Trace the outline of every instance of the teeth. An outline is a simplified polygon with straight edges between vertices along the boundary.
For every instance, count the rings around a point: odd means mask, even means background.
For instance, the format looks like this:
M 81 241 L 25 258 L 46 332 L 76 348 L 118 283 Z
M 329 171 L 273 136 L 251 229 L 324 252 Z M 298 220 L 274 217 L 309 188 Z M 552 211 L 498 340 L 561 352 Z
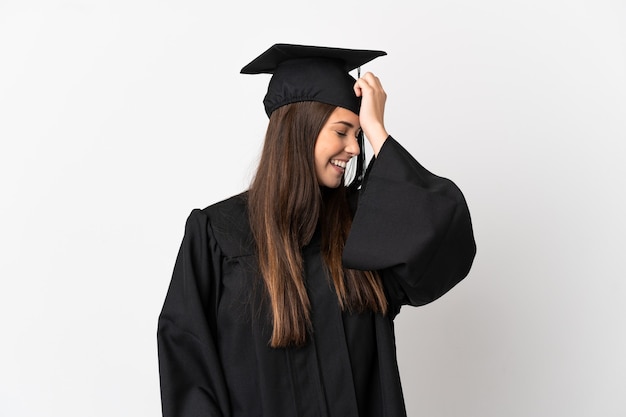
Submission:
M 329 162 L 334 165 L 345 169 L 347 165 L 347 163 L 343 161 L 337 160 L 332 160 Z

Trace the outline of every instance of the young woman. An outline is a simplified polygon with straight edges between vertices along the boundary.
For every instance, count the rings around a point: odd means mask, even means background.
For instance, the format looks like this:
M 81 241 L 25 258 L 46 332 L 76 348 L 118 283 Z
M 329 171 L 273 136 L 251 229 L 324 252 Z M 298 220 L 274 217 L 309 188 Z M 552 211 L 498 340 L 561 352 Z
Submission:
M 384 122 L 385 93 L 378 78 L 369 72 L 356 81 L 348 72 L 385 52 L 277 44 L 243 69 L 242 73 L 273 73 L 264 102 L 269 122 L 259 168 L 248 191 L 190 214 L 168 292 L 159 320 L 158 336 L 163 415 L 168 417 L 205 416 L 241 417 L 352 416 L 406 416 L 395 351 L 393 321 L 403 305 L 421 306 L 442 296 L 468 274 L 476 251 L 468 208 L 461 192 L 452 182 L 426 171 L 386 130 Z M 363 133 L 375 154 L 363 175 Z M 345 170 L 355 160 L 356 170 L 352 183 L 345 185 Z

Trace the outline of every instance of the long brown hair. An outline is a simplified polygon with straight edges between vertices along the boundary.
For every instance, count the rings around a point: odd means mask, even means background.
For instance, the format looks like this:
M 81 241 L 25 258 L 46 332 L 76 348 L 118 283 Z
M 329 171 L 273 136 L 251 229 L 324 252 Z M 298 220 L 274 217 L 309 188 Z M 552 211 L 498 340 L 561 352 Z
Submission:
M 314 161 L 314 150 L 315 142 L 322 128 L 336 107 L 318 102 L 300 102 L 286 105 L 277 109 L 271 115 L 258 169 L 249 191 L 248 201 L 250 225 L 256 242 L 260 271 L 269 297 L 273 321 L 273 331 L 270 343 L 272 347 L 302 346 L 311 327 L 310 303 L 303 278 L 303 262 L 301 250 L 312 238 L 319 225 L 321 232 L 321 251 L 326 268 L 333 281 L 342 310 L 361 312 L 367 310 L 385 313 L 387 308 L 386 300 L 380 278 L 376 273 L 343 268 L 341 260 L 344 245 L 351 225 L 352 217 L 347 198 L 346 187 L 341 186 L 335 189 L 321 188 L 316 177 Z

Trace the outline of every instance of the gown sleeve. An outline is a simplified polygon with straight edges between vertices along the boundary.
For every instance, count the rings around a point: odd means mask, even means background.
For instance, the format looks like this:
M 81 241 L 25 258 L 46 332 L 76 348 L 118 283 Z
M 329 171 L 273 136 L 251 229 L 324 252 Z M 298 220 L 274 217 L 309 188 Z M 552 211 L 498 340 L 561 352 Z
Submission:
M 215 341 L 216 327 L 216 309 L 219 285 L 220 267 L 220 250 L 212 237 L 211 228 L 207 216 L 202 210 L 194 210 L 187 219 L 184 237 L 176 261 L 171 281 L 159 319 L 157 335 L 163 417 L 225 416 L 230 414 L 228 395 Z
M 469 211 L 463 194 L 452 181 L 432 174 L 422 166 L 392 137 L 388 137 L 378 155 L 369 165 L 365 182 L 360 192 L 355 216 L 343 253 L 343 262 L 347 268 L 380 271 L 393 315 L 397 314 L 401 305 L 419 306 L 433 301 L 447 292 L 468 274 L 475 255 L 476 249 Z

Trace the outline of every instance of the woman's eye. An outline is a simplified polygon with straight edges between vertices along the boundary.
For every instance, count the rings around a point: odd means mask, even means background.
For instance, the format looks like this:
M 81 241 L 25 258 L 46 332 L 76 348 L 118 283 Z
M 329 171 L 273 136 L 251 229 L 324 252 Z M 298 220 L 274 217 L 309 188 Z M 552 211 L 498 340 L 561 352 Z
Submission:
M 338 131 L 335 132 L 338 134 L 338 135 L 344 137 L 342 136 L 346 136 L 346 132 Z

